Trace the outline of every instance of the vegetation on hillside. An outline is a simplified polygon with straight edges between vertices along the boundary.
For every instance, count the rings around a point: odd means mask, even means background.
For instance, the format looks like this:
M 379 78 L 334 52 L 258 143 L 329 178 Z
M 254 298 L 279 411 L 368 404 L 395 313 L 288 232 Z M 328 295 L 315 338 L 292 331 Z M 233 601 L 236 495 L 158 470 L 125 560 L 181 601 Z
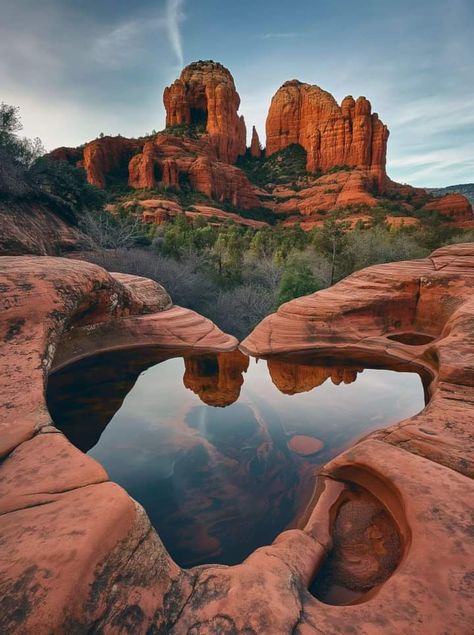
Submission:
M 104 205 L 105 194 L 87 182 L 84 170 L 75 167 L 64 161 L 53 161 L 43 156 L 44 149 L 39 139 L 28 139 L 19 135 L 22 127 L 18 108 L 1 102 L 0 107 L 0 200 L 16 201 L 25 199 L 31 201 L 41 202 L 49 206 L 52 211 L 74 223 L 78 221 L 78 216 L 87 210 L 98 210 Z
M 433 249 L 445 243 L 474 240 L 473 232 L 458 233 L 436 214 L 419 209 L 411 213 L 422 221 L 420 225 L 391 230 L 384 222 L 386 215 L 407 215 L 397 200 L 381 200 L 378 207 L 369 210 L 374 225 L 369 228 L 360 223 L 350 232 L 345 220 L 355 209 L 336 210 L 328 214 L 323 226 L 306 233 L 299 226 L 284 228 L 280 222 L 284 217 L 264 208 L 244 211 L 225 204 L 219 207 L 246 217 L 266 221 L 274 225 L 258 230 L 227 221 L 223 224 L 209 223 L 201 217 L 192 221 L 180 214 L 172 221 L 159 226 L 142 224 L 138 208 L 123 205 L 132 197 L 129 187 L 119 183 L 105 192 L 87 184 L 84 171 L 62 161 L 52 161 L 42 156 L 43 150 L 40 141 L 20 138 L 21 124 L 16 107 L 0 104 L 0 197 L 8 201 L 41 199 L 54 211 L 75 223 L 89 236 L 90 250 L 82 254 L 83 258 L 97 263 L 110 270 L 140 275 L 157 280 L 167 288 L 175 303 L 189 307 L 209 317 L 224 330 L 241 339 L 262 319 L 284 302 L 328 286 L 357 270 L 373 264 L 426 256 Z M 295 188 L 305 172 L 306 152 L 295 144 L 265 159 L 242 158 L 241 165 L 254 182 L 261 184 L 291 182 Z M 133 198 L 158 196 L 175 199 L 185 210 L 200 202 L 212 206 L 215 202 L 192 189 L 188 183 L 182 182 L 179 189 L 169 188 L 133 192 Z M 104 202 L 113 199 L 117 209 L 113 215 L 104 209 Z M 345 170 L 344 165 L 334 170 Z
M 290 183 L 307 174 L 306 169 L 307 153 L 301 145 L 297 144 L 292 144 L 268 157 L 254 158 L 248 154 L 238 159 L 237 166 L 245 171 L 250 181 L 262 188 L 270 184 L 275 184 Z
M 453 185 L 440 188 L 427 188 L 428 192 L 435 196 L 443 196 L 450 193 L 459 193 L 465 196 L 471 203 L 474 207 L 474 183 L 465 183 L 463 184 Z
M 158 226 L 133 225 L 133 217 L 125 215 L 114 218 L 114 223 L 125 226 L 115 246 L 116 226 L 100 226 L 98 233 L 103 246 L 82 256 L 108 269 L 149 277 L 161 283 L 167 288 L 175 303 L 191 308 L 210 318 L 224 330 L 242 340 L 258 322 L 284 302 L 328 286 L 355 271 L 372 264 L 423 257 L 436 247 L 447 242 L 463 242 L 474 237 L 465 233 L 458 233 L 438 223 L 394 230 L 379 222 L 369 229 L 360 227 L 348 232 L 343 217 L 330 217 L 321 228 L 306 232 L 299 228 L 270 227 L 258 230 L 229 223 L 214 228 L 201 218 L 191 221 L 184 216 L 177 216 L 175 221 Z

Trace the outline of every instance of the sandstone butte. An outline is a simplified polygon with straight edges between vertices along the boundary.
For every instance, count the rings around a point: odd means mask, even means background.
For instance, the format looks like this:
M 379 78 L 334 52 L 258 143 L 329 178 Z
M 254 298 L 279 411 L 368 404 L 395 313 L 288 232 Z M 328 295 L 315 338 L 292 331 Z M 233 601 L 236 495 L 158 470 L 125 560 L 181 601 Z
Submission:
M 325 465 L 315 479 L 314 495 L 297 528 L 282 532 L 271 545 L 260 547 L 238 566 L 209 565 L 183 570 L 173 562 L 140 506 L 110 480 L 102 467 L 67 441 L 54 426 L 44 400 L 48 372 L 101 351 L 160 344 L 170 356 L 184 349 L 207 356 L 235 349 L 236 342 L 198 314 L 172 305 L 165 290 L 155 283 L 135 276 L 111 274 L 89 263 L 51 257 L 4 257 L 0 259 L 2 375 L 0 455 L 0 632 L 5 633 L 127 633 L 298 635 L 350 633 L 364 635 L 471 633 L 474 614 L 472 602 L 473 430 L 474 416 L 474 248 L 472 244 L 440 248 L 427 259 L 379 265 L 357 272 L 329 289 L 287 303 L 261 323 L 241 345 L 243 351 L 260 356 L 284 355 L 272 363 L 274 378 L 296 392 L 328 376 L 350 382 L 359 368 L 367 365 L 421 372 L 428 402 L 422 413 L 369 435 Z M 293 378 L 285 366 L 285 354 L 294 361 L 310 351 L 350 362 L 346 375 L 308 369 Z M 334 586 L 352 589 L 343 607 L 322 592 L 328 574 Z M 216 362 L 216 371 L 236 395 L 241 383 Z M 195 389 L 213 395 L 214 386 L 197 379 Z M 187 367 L 189 377 L 205 374 Z M 237 375 L 246 368 L 242 360 Z
M 238 115 L 240 99 L 235 87 L 232 75 L 222 64 L 211 61 L 190 63 L 182 72 L 179 78 L 169 87 L 165 88 L 163 99 L 166 111 L 166 127 L 194 124 L 205 126 L 206 131 L 219 159 L 225 162 L 234 163 L 239 156 L 244 154 L 246 149 L 246 127 L 243 117 Z
M 370 208 L 381 204 L 381 196 L 397 202 L 406 213 L 404 224 L 418 222 L 412 214 L 416 209 L 424 208 L 448 217 L 452 226 L 467 228 L 474 226 L 473 210 L 468 200 L 459 193 L 435 198 L 424 190 L 392 182 L 386 174 L 388 128 L 372 110 L 370 102 L 364 97 L 346 97 L 339 105 L 331 94 L 318 87 L 292 80 L 283 84 L 272 99 L 266 122 L 266 149 L 262 151 L 257 131 L 253 125 L 250 148 L 246 149 L 246 125 L 239 113 L 240 100 L 231 73 L 221 64 L 210 61 L 198 61 L 187 66 L 176 81 L 165 89 L 163 99 L 166 111 L 166 129 L 162 132 L 137 139 L 105 136 L 85 144 L 84 148 L 57 148 L 49 156 L 84 167 L 89 182 L 101 188 L 118 181 L 137 189 L 173 188 L 177 192 L 189 187 L 209 198 L 208 208 L 230 203 L 238 210 L 256 210 L 263 207 L 283 216 L 285 226 L 300 224 L 305 230 L 321 225 L 329 211 L 350 206 L 355 208 L 347 219 L 352 226 L 359 221 L 371 224 Z M 244 153 L 258 162 L 293 144 L 300 144 L 307 153 L 307 174 L 283 184 L 267 183 L 263 189 L 251 183 L 245 171 L 234 164 Z M 146 222 L 164 223 L 166 217 L 148 215 Z M 387 213 L 387 222 L 391 225 L 403 224 L 392 216 Z M 237 214 L 233 221 L 245 224 L 243 218 Z

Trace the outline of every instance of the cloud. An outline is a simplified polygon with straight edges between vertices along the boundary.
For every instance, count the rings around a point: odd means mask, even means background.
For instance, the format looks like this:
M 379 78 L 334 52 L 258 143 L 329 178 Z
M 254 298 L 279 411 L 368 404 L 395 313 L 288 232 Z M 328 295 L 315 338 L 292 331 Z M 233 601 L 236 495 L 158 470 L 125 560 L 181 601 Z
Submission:
M 468 142 L 463 146 L 438 149 L 428 152 L 418 151 L 395 158 L 389 161 L 391 176 L 414 185 L 430 187 L 431 186 L 441 186 L 463 181 L 472 181 L 472 175 L 474 168 L 474 146 L 473 142 Z
M 184 0 L 167 0 L 166 11 L 166 28 L 169 40 L 181 67 L 184 65 L 184 58 L 182 41 L 182 37 L 180 29 L 180 25 L 184 18 L 184 14 L 182 10 L 184 6 Z
M 262 34 L 261 39 L 265 40 L 266 39 L 285 39 L 289 38 L 300 37 L 304 35 L 303 33 L 293 32 L 269 32 L 269 33 Z

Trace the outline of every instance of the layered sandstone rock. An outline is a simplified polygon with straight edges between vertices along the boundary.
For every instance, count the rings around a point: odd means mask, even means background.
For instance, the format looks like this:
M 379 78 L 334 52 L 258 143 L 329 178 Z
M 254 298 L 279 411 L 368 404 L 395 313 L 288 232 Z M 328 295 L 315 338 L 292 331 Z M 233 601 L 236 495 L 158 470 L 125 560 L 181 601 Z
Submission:
M 434 252 L 429 259 L 375 266 L 351 276 L 329 289 L 287 304 L 260 325 L 242 346 L 258 355 L 287 351 L 295 361 L 298 350 L 316 351 L 359 363 L 422 372 L 429 403 L 419 415 L 369 436 L 324 466 L 315 484 L 314 496 L 297 527 L 286 531 L 234 567 L 207 565 L 184 571 L 173 562 L 140 507 L 118 486 L 110 482 L 102 467 L 68 443 L 52 424 L 44 399 L 48 371 L 101 350 L 155 343 L 207 350 L 229 350 L 235 343 L 198 315 L 168 305 L 165 292 L 149 280 L 112 276 L 94 265 L 49 258 L 2 258 L 2 310 L 0 320 L 3 368 L 0 485 L 0 588 L 3 607 L 0 617 L 2 633 L 120 631 L 182 633 L 336 634 L 350 630 L 357 635 L 471 633 L 474 618 L 469 583 L 474 491 L 472 445 L 474 373 L 474 251 L 472 245 L 454 245 Z M 289 456 L 284 438 L 273 451 L 272 492 L 281 492 L 280 456 Z M 237 446 L 232 457 L 238 471 L 244 458 Z M 296 449 L 308 450 L 306 441 L 295 439 Z M 212 514 L 216 507 L 209 498 L 205 507 Z
M 216 159 L 214 152 L 206 137 L 196 140 L 165 135 L 159 135 L 144 144 L 143 151 L 132 158 L 129 165 L 129 185 L 136 189 L 153 188 L 159 185 L 170 186 L 178 190 L 183 186 L 191 186 L 194 190 L 202 193 L 218 202 L 229 202 L 237 208 L 248 209 L 259 206 L 260 202 L 253 187 L 243 171 L 234 166 Z
M 254 158 L 260 158 L 262 154 L 262 150 L 258 134 L 254 125 L 252 131 L 251 143 L 250 150 L 250 155 Z
M 259 207 L 259 200 L 253 188 L 244 172 L 236 167 L 225 163 L 210 161 L 207 156 L 198 157 L 191 167 L 189 173 L 189 178 L 191 183 L 196 190 L 219 202 L 229 201 L 235 208 L 248 209 Z
M 212 61 L 192 63 L 183 70 L 179 78 L 170 86 L 165 89 L 163 99 L 166 111 L 166 127 L 192 124 L 206 131 L 210 138 L 218 157 L 222 161 L 232 163 L 241 155 L 245 154 L 246 140 L 246 131 L 244 119 L 238 115 L 240 100 L 231 73 L 222 65 Z
M 319 169 L 325 171 L 333 167 L 345 165 L 367 170 L 380 191 L 384 191 L 387 138 L 389 134 L 387 127 L 380 121 L 376 113 L 372 113 L 370 103 L 364 96 L 355 100 L 350 96 L 346 97 L 339 106 L 333 96 L 319 87 L 293 80 L 285 83 L 273 97 L 266 122 L 266 152 L 267 156 L 292 144 L 299 144 L 307 151 L 307 170 L 313 172 Z
M 76 224 L 58 214 L 57 210 L 52 210 L 42 201 L 35 202 L 33 196 L 29 200 L 10 203 L 0 202 L 0 255 L 19 255 L 23 254 L 46 255 L 53 255 L 85 249 L 89 246 L 89 239 L 78 228 Z
M 434 211 L 455 221 L 470 221 L 474 220 L 473 210 L 471 205 L 467 198 L 461 194 L 455 193 L 449 193 L 442 197 L 432 200 L 425 205 L 425 210 Z
M 107 185 L 107 177 L 111 176 L 118 180 L 125 178 L 128 172 L 128 164 L 131 158 L 140 148 L 142 144 L 138 140 L 130 139 L 119 136 L 117 137 L 106 137 L 95 140 L 85 145 L 83 153 L 83 166 L 86 171 L 88 182 L 98 187 L 103 188 Z

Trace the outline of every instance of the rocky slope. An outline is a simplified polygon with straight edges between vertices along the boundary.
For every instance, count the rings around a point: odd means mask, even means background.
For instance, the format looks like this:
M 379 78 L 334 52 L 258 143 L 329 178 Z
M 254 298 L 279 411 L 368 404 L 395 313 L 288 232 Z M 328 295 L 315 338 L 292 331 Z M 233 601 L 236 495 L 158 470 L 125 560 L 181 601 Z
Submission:
M 466 184 L 462 184 L 449 186 L 438 188 L 426 188 L 426 191 L 435 196 L 442 197 L 450 193 L 457 193 L 462 195 L 470 201 L 471 205 L 474 205 L 474 183 L 468 183 Z
M 76 225 L 57 214 L 53 212 L 50 206 L 44 202 L 31 201 L 0 202 L 0 255 L 32 254 L 39 255 L 55 255 L 86 248 L 89 244 L 87 237 L 83 235 Z
M 419 210 L 436 211 L 454 226 L 471 227 L 474 223 L 472 206 L 460 193 L 437 199 L 424 190 L 394 183 L 388 177 L 385 170 L 388 130 L 364 96 L 355 100 L 349 95 L 339 105 L 331 94 L 318 87 L 294 80 L 283 84 L 272 99 L 266 123 L 266 149 L 262 152 L 257 131 L 253 126 L 250 149 L 245 150 L 246 132 L 244 120 L 238 113 L 240 101 L 231 73 L 220 64 L 210 61 L 200 61 L 187 66 L 176 81 L 164 91 L 167 127 L 163 132 L 139 139 L 105 137 L 91 141 L 82 148 L 58 148 L 49 156 L 83 166 L 90 182 L 100 187 L 128 184 L 131 190 L 153 190 L 153 196 L 141 195 L 145 199 L 174 201 L 182 211 L 200 215 L 200 210 L 192 207 L 194 202 L 236 214 L 234 222 L 241 222 L 239 211 L 246 211 L 245 217 L 262 220 L 262 208 L 288 225 L 299 224 L 306 230 L 319 225 L 335 210 L 342 210 L 351 226 L 360 221 L 371 224 L 373 207 L 385 210 L 388 223 L 395 226 L 417 224 Z M 287 169 L 292 162 L 292 152 L 303 153 L 304 158 L 297 169 Z M 146 214 L 146 222 L 164 222 L 172 216 Z M 132 192 L 121 195 L 120 202 L 138 198 Z M 197 192 L 204 200 L 188 201 Z

